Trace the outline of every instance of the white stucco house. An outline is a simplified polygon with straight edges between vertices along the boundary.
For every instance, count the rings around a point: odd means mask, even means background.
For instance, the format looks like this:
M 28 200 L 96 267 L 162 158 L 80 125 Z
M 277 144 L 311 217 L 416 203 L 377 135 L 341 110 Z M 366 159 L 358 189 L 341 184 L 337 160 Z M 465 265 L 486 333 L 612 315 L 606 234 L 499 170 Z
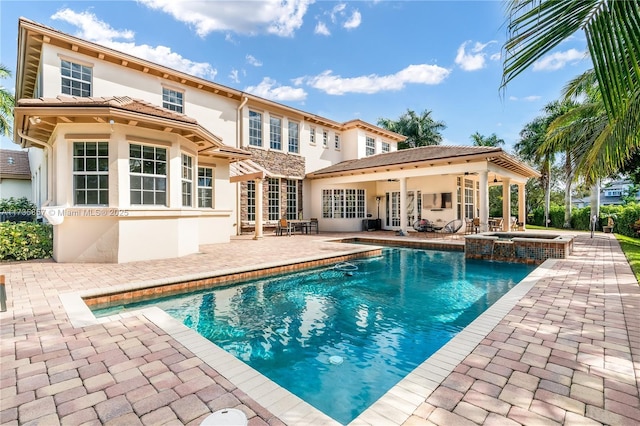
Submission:
M 15 199 L 24 197 L 32 201 L 31 169 L 30 171 L 28 151 L 0 149 L 0 199 L 17 198 Z
M 46 216 L 54 226 L 54 258 L 60 262 L 123 262 L 174 257 L 198 252 L 199 245 L 225 242 L 245 228 L 254 229 L 256 239 L 263 237 L 263 226 L 284 217 L 290 219 L 317 218 L 321 231 L 360 231 L 366 217 L 379 218 L 382 229 L 409 231 L 414 220 L 422 217 L 437 221 L 479 217 L 483 228 L 488 224 L 488 185 L 502 185 L 506 215 L 510 216 L 510 185 L 518 185 L 518 219 L 525 222 L 524 185 L 538 173 L 498 148 L 438 146 L 397 151 L 397 145 L 404 137 L 358 119 L 340 123 L 169 68 L 58 31 L 23 18 L 19 24 L 14 142 L 32 148 L 31 167 Z

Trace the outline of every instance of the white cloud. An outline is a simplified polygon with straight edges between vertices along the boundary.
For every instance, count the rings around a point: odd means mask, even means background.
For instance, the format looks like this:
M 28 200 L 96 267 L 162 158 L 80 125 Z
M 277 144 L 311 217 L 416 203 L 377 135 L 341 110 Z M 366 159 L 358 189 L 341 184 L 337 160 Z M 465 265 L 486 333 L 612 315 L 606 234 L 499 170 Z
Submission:
M 316 34 L 328 36 L 331 34 L 327 27 L 325 23 L 319 21 L 316 25 L 314 32 Z
M 234 82 L 234 83 L 238 83 L 240 82 L 239 77 L 239 71 L 233 68 L 229 76 L 230 80 Z
M 481 69 L 485 67 L 485 60 L 487 55 L 484 51 L 485 48 L 491 44 L 495 43 L 495 40 L 484 44 L 477 42 L 471 47 L 470 52 L 466 52 L 467 45 L 472 42 L 466 41 L 457 49 L 457 54 L 454 62 L 466 71 L 473 71 Z M 495 55 L 491 55 L 491 59 L 494 60 Z
M 296 88 L 289 86 L 284 86 L 280 85 L 274 80 L 266 76 L 257 86 L 250 86 L 244 89 L 246 92 L 268 99 L 276 101 L 302 101 L 306 99 L 307 93 L 301 88 Z
M 357 10 L 355 10 L 350 18 L 342 26 L 346 29 L 354 29 L 360 26 L 362 20 L 360 12 Z
M 441 83 L 449 74 L 450 70 L 434 65 L 421 64 L 419 65 L 411 65 L 400 71 L 394 74 L 383 76 L 372 74 L 365 76 L 346 78 L 333 74 L 330 69 L 316 76 L 305 77 L 295 80 L 297 84 L 303 82 L 315 88 L 332 95 L 342 95 L 346 93 L 360 93 L 371 94 L 386 91 L 395 91 L 403 89 L 406 84 L 426 84 L 433 85 Z
M 501 60 L 502 56 L 501 52 L 497 52 L 499 53 L 495 53 L 491 55 L 490 56 L 490 60 L 494 61 L 498 61 Z
M 563 52 L 555 52 L 540 59 L 533 64 L 533 71 L 554 71 L 562 68 L 569 63 L 576 63 L 586 58 L 586 52 L 581 52 L 575 49 L 570 49 Z
M 248 54 L 247 53 L 246 58 L 247 62 L 251 65 L 255 66 L 256 67 L 260 67 L 264 64 L 253 56 Z
M 115 30 L 108 24 L 97 18 L 95 14 L 88 12 L 76 12 L 68 8 L 57 11 L 51 19 L 64 21 L 79 28 L 76 36 L 111 48 L 135 56 L 193 75 L 210 79 L 214 79 L 218 71 L 208 63 L 192 61 L 183 57 L 166 46 L 150 46 L 145 44 L 139 45 L 134 42 L 134 32 L 129 30 Z
M 218 0 L 137 0 L 141 3 L 152 9 L 160 10 L 172 16 L 177 20 L 193 26 L 200 37 L 204 37 L 214 31 L 230 31 L 245 34 L 251 34 L 268 33 L 286 37 L 292 36 L 303 24 L 303 19 L 308 7 L 315 0 L 272 0 L 250 1 Z
M 537 101 L 541 99 L 541 96 L 537 95 L 531 95 L 529 96 L 528 96 L 520 98 L 514 96 L 510 96 L 509 99 L 511 101 L 516 101 L 533 102 Z

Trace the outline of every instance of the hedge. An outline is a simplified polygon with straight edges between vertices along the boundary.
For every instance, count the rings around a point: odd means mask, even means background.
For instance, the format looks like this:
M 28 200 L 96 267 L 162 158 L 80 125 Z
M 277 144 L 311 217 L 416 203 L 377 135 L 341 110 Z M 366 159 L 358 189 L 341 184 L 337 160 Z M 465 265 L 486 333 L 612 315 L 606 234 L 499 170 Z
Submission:
M 602 230 L 602 227 L 607 225 L 608 219 L 610 216 L 614 222 L 613 232 L 631 237 L 638 237 L 633 226 L 636 221 L 640 219 L 640 203 L 629 203 L 625 205 L 605 206 L 601 206 L 600 211 L 600 216 L 597 222 L 597 230 Z M 572 229 L 590 231 L 590 207 L 572 209 L 571 220 L 571 225 Z M 550 205 L 550 227 L 558 228 L 562 228 L 564 223 L 564 206 L 554 205 Z M 533 225 L 544 226 L 544 207 L 541 206 L 536 208 L 529 214 L 528 223 Z
M 21 222 L 17 223 L 9 222 L 0 222 L 0 260 L 22 260 L 48 258 L 52 256 L 53 250 L 53 232 L 52 225 L 32 222 Z

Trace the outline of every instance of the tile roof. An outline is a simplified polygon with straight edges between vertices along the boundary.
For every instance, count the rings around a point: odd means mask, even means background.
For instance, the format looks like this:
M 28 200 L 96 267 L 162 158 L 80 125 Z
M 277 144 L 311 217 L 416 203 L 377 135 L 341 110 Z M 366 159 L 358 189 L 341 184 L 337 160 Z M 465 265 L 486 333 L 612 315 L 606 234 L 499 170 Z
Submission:
M 80 97 L 59 95 L 55 98 L 46 98 L 22 99 L 18 100 L 17 106 L 22 107 L 36 107 L 40 106 L 45 107 L 61 106 L 94 107 L 108 107 L 120 109 L 179 121 L 192 124 L 197 124 L 196 120 L 183 114 L 159 107 L 145 101 L 124 96 L 100 97 Z
M 0 150 L 0 177 L 3 178 L 26 179 L 31 179 L 31 173 L 29 164 L 28 151 L 10 150 Z
M 312 173 L 314 176 L 365 169 L 387 166 L 404 164 L 434 160 L 441 160 L 449 158 L 458 158 L 468 156 L 474 156 L 494 153 L 498 155 L 504 154 L 503 149 L 494 147 L 460 146 L 448 146 L 434 145 L 395 151 L 371 156 L 360 159 L 345 161 L 319 170 Z

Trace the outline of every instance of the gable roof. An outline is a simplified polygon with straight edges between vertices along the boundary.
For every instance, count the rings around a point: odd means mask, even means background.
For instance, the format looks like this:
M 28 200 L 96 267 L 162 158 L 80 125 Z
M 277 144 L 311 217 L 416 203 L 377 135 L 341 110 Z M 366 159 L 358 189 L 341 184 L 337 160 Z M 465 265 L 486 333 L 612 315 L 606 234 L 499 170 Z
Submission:
M 8 150 L 0 149 L 0 178 L 5 179 L 10 179 L 31 180 L 31 174 L 28 155 L 28 151 Z
M 14 110 L 15 118 L 16 138 L 23 139 L 23 135 L 40 140 L 48 141 L 59 122 L 76 123 L 84 122 L 122 124 L 177 134 L 197 144 L 200 152 L 220 157 L 241 159 L 250 157 L 250 152 L 224 144 L 221 138 L 213 134 L 198 124 L 197 120 L 180 113 L 156 106 L 150 103 L 125 96 L 101 97 L 78 97 L 61 95 L 53 98 L 19 99 Z
M 348 175 L 357 172 L 375 172 L 383 169 L 387 171 L 395 169 L 404 169 L 412 167 L 420 167 L 458 163 L 468 163 L 474 161 L 487 161 L 509 170 L 525 177 L 538 177 L 539 173 L 523 163 L 515 159 L 498 147 L 472 146 L 449 146 L 433 145 L 402 150 L 370 156 L 360 159 L 346 161 L 309 173 L 307 178 L 322 178 Z

